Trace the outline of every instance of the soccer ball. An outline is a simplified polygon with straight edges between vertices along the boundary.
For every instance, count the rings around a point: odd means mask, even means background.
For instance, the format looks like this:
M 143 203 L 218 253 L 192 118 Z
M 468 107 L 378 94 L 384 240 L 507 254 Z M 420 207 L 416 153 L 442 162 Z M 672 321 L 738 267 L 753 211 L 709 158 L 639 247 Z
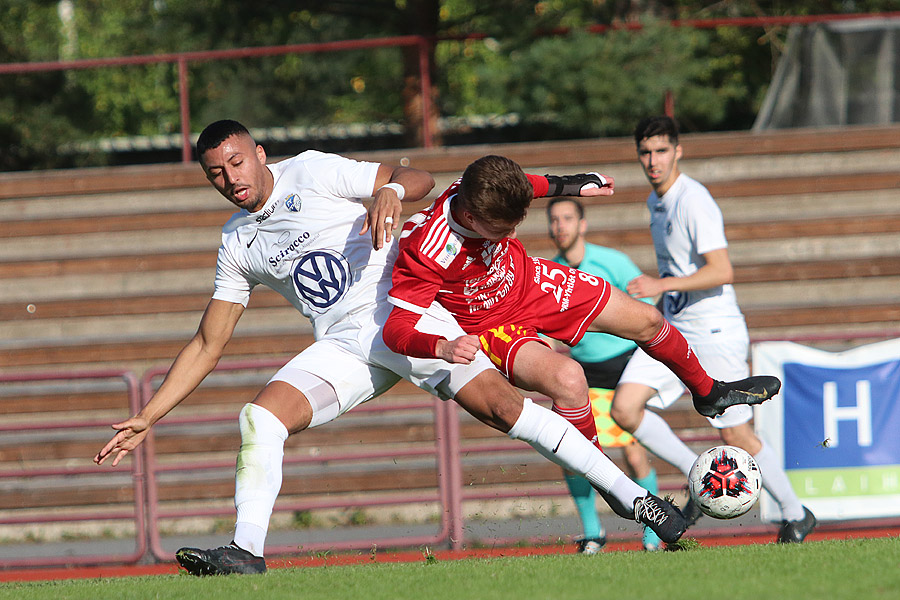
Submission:
M 709 449 L 699 455 L 692 466 L 688 479 L 690 497 L 705 514 L 718 519 L 729 519 L 747 513 L 760 496 L 762 479 L 759 468 L 752 456 L 743 449 L 731 446 L 718 446 Z

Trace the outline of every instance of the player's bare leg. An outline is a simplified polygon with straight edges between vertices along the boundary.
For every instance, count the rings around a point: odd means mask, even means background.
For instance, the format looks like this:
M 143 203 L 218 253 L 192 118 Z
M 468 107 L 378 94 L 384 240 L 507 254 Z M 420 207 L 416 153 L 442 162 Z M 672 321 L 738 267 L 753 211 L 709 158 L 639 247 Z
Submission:
M 550 398 L 563 409 L 579 408 L 589 402 L 588 388 L 583 369 L 577 362 L 537 341 L 525 341 L 516 354 L 514 368 L 515 386 L 540 393 Z
M 655 395 L 656 391 L 651 387 L 635 383 L 620 383 L 616 388 L 610 408 L 610 415 L 617 424 L 624 430 L 633 434 L 640 424 L 644 416 L 646 403 Z
M 460 406 L 481 422 L 504 433 L 508 433 L 518 420 L 522 411 L 524 399 L 508 382 L 498 371 L 490 370 L 478 375 L 468 383 L 457 393 L 455 400 Z
M 596 423 L 591 407 L 587 384 L 583 369 L 577 362 L 537 341 L 525 341 L 516 354 L 513 367 L 514 383 L 519 387 L 539 393 L 553 399 L 553 411 L 561 415 L 586 437 L 598 446 Z
M 780 390 L 781 383 L 775 376 L 756 376 L 733 382 L 722 382 L 712 379 L 703 368 L 681 333 L 664 319 L 660 312 L 648 304 L 635 300 L 620 290 L 612 288 L 608 303 L 590 326 L 590 330 L 604 332 L 635 341 L 648 355 L 666 365 L 688 388 L 691 392 L 695 409 L 704 416 L 713 417 L 722 413 L 730 406 L 741 404 L 759 404 L 772 397 Z

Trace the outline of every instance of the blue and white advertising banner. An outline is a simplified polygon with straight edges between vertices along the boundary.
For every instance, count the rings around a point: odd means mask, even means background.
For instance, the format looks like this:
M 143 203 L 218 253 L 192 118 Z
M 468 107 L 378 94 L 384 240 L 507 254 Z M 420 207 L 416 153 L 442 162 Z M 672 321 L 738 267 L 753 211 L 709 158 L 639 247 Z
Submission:
M 777 375 L 784 383 L 778 396 L 755 408 L 756 433 L 767 442 L 783 460 L 785 470 L 800 500 L 821 520 L 895 516 L 900 514 L 900 339 L 867 345 L 835 354 L 789 342 L 764 342 L 753 345 L 752 360 L 754 374 Z M 767 493 L 761 499 L 762 520 L 781 521 L 779 507 Z

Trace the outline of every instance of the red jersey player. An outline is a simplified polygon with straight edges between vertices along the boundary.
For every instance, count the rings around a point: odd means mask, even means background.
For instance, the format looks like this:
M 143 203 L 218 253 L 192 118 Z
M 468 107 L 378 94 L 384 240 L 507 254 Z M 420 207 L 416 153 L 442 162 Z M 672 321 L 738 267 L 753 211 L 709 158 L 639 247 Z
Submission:
M 455 362 L 470 360 L 482 349 L 515 385 L 553 398 L 555 410 L 572 422 L 589 440 L 596 436 L 584 375 L 578 363 L 550 349 L 538 336 L 538 332 L 573 346 L 588 331 L 604 332 L 630 339 L 677 374 L 693 395 L 696 411 L 712 417 L 734 404 L 758 404 L 778 393 L 780 382 L 776 377 L 758 376 L 727 384 L 713 380 L 701 366 L 682 335 L 651 305 L 635 300 L 598 277 L 543 259 L 529 256 L 514 233 L 534 197 L 564 195 L 596 196 L 613 194 L 614 180 L 594 173 L 561 177 L 526 175 L 514 161 L 500 156 L 485 156 L 468 166 L 461 179 L 454 183 L 429 208 L 410 217 L 402 228 L 389 299 L 394 307 L 384 327 L 383 338 L 392 351 L 416 357 L 438 357 Z M 434 301 L 446 307 L 468 334 L 453 341 L 415 331 L 417 320 Z

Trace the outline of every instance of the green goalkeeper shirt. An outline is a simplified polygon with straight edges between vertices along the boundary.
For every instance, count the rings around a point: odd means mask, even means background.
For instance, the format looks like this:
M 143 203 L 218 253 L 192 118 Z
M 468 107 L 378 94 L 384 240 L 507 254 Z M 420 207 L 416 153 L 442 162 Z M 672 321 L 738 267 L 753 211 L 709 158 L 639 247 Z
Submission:
M 641 274 L 640 270 L 626 254 L 610 248 L 586 243 L 584 257 L 580 265 L 569 265 L 561 255 L 554 256 L 552 261 L 568 266 L 573 266 L 583 271 L 600 277 L 624 292 L 629 281 Z M 571 348 L 571 357 L 580 363 L 601 362 L 620 355 L 637 347 L 634 342 L 608 334 L 592 332 L 588 332 L 577 345 Z M 652 303 L 652 299 L 647 298 L 645 302 Z

